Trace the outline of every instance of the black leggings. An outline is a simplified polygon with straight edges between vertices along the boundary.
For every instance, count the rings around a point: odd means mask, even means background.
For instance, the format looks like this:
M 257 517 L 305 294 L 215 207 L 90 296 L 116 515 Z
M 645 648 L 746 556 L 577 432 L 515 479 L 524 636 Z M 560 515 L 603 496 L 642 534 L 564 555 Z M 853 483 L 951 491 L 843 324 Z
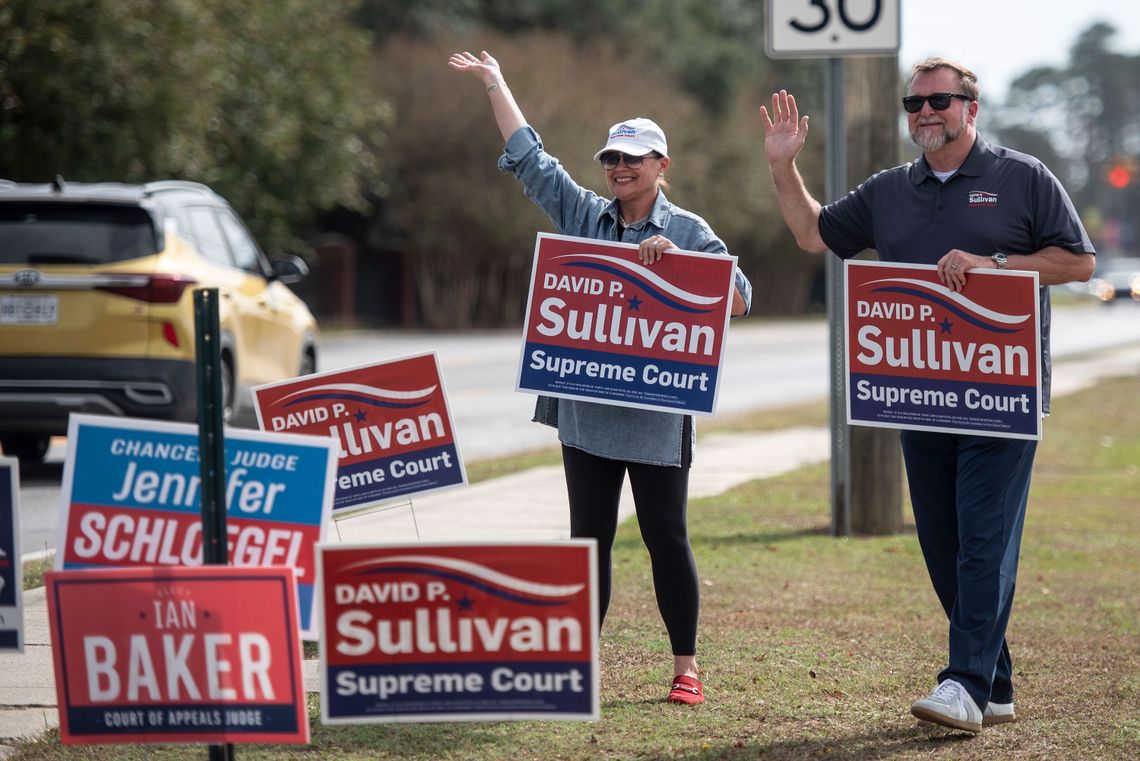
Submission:
M 699 584 L 696 566 L 687 534 L 686 515 L 689 468 L 651 465 L 601 458 L 564 444 L 562 451 L 569 496 L 572 537 L 597 539 L 599 624 L 603 621 L 610 601 L 612 581 L 612 546 L 615 539 L 620 498 L 625 472 L 629 473 L 641 534 L 650 555 L 657 604 L 668 632 L 674 656 L 695 656 L 699 603 Z

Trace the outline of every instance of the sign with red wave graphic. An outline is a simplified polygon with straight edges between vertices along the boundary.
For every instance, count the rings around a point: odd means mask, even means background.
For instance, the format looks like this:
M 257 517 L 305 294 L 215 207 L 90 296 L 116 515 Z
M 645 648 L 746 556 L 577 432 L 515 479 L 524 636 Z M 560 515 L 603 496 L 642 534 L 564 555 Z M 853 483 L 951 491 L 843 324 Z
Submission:
M 322 607 L 322 718 L 325 723 L 531 719 L 597 719 L 599 714 L 595 541 L 569 541 L 522 544 L 419 544 L 368 546 L 322 545 L 318 548 Z
M 331 436 L 338 444 L 338 465 L 333 515 L 386 501 L 464 484 L 468 481 L 456 441 L 454 425 L 436 352 L 430 352 L 346 369 L 316 374 L 258 387 L 253 390 L 259 427 L 266 430 Z
M 1034 272 L 999 270 L 970 270 L 964 290 L 957 293 L 940 282 L 936 266 L 849 260 L 845 262 L 847 405 L 849 424 L 961 433 L 1011 438 L 1039 439 L 1041 435 L 1041 348 L 1038 275 Z
M 674 250 L 650 267 L 638 260 L 637 245 L 539 233 L 537 240 L 524 331 L 524 342 L 516 390 L 645 409 L 708 415 L 714 412 L 732 299 L 736 257 Z

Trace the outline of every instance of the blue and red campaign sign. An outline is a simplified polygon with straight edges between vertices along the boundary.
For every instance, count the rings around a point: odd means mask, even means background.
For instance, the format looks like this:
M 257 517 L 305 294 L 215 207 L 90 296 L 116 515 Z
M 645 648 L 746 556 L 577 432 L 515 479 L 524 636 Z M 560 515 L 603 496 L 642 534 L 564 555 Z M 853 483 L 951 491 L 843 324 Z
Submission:
M 59 569 L 192 565 L 203 564 L 200 472 L 197 425 L 75 414 L 71 415 L 62 486 L 63 512 L 60 520 L 55 567 Z M 296 568 L 302 637 L 315 636 L 315 545 L 323 539 L 330 519 L 336 447 L 328 437 L 296 436 L 227 428 L 224 435 L 225 489 L 229 562 L 238 566 L 287 565 Z
M 1031 439 L 1041 438 L 1040 316 L 1037 273 L 999 270 L 970 270 L 964 290 L 956 293 L 939 281 L 936 266 L 847 260 L 845 292 L 848 424 Z
M 335 514 L 388 500 L 465 484 L 467 475 L 456 443 L 455 430 L 436 353 L 431 352 L 353 368 L 305 376 L 253 389 L 259 425 L 263 430 L 306 433 L 332 437 L 337 443 L 339 462 L 333 508 Z
M 18 459 L 0 456 L 0 652 L 7 651 L 22 652 L 24 648 L 22 591 L 23 585 L 22 564 L 18 514 L 19 500 L 19 476 Z
M 644 409 L 712 415 L 716 404 L 720 371 L 731 308 L 736 256 L 670 251 L 652 266 L 642 265 L 637 256 L 637 245 L 539 233 L 537 240 L 524 331 L 524 342 L 516 390 Z
M 48 572 L 45 579 L 62 742 L 68 744 L 153 743 L 308 743 L 309 730 L 296 611 L 295 584 L 292 569 L 208 566 Z
M 597 720 L 599 713 L 595 543 L 592 539 L 528 544 L 415 544 L 374 546 L 320 545 L 322 719 L 327 724 L 343 723 L 555 719 Z

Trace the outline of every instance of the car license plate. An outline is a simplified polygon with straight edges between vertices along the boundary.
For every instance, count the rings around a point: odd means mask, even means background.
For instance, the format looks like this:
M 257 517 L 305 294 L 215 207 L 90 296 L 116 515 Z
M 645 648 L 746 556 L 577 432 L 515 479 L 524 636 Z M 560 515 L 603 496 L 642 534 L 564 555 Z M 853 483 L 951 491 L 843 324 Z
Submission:
M 41 325 L 56 325 L 58 320 L 58 295 L 2 295 L 0 299 L 0 324 Z

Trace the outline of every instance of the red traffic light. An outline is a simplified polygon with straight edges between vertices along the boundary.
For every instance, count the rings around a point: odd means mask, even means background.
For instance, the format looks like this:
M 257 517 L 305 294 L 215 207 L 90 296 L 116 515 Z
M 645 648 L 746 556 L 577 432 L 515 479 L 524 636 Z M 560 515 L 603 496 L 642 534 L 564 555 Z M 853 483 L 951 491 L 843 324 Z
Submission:
M 1107 180 L 1110 186 L 1116 189 L 1122 189 L 1129 185 L 1132 179 L 1132 172 L 1124 166 L 1117 165 L 1110 168 L 1107 174 Z
M 1140 168 L 1140 162 L 1134 156 L 1119 154 L 1110 158 L 1106 163 L 1106 170 L 1105 179 L 1112 188 L 1119 190 L 1131 185 Z

